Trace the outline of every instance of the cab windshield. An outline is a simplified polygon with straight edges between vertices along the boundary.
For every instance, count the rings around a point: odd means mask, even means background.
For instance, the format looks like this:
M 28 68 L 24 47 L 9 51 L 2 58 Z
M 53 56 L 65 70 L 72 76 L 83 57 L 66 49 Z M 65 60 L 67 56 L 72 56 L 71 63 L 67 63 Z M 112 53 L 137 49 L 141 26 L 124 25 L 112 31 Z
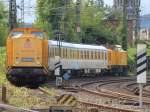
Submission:
M 44 34 L 41 32 L 31 32 L 32 36 L 33 34 L 34 36 L 39 38 L 42 39 L 44 38 Z
M 20 31 L 15 31 L 11 33 L 12 38 L 18 38 L 24 34 L 24 32 Z

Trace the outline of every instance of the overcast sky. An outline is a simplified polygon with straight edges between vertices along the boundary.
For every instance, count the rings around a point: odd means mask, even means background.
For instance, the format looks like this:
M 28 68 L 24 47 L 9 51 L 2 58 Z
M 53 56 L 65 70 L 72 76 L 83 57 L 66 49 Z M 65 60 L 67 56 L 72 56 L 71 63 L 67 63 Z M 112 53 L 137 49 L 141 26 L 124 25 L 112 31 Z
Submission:
M 26 19 L 25 17 L 25 22 L 29 22 L 32 23 L 34 21 L 35 17 L 35 15 L 32 8 L 28 8 L 31 7 L 35 7 L 36 1 L 37 0 L 25 0 L 26 11 L 25 15 Z M 150 0 L 141 0 L 141 15 L 148 14 L 150 14 Z M 113 4 L 113 0 L 104 0 L 105 4 L 112 6 Z M 19 4 L 19 2 L 22 0 L 17 0 Z

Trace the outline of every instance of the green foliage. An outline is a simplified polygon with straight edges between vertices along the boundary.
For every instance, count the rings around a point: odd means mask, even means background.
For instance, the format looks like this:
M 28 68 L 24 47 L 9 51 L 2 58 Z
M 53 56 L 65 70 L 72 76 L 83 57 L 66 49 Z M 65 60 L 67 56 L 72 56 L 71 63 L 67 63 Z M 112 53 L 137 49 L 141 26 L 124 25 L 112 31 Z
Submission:
M 5 65 L 6 53 L 6 49 L 4 47 L 0 47 L 0 84 L 4 83 L 5 81 L 5 74 L 4 76 L 5 72 Z
M 128 62 L 129 70 L 130 72 L 134 72 L 136 68 L 136 48 L 130 48 L 127 50 L 128 54 Z
M 2 1 L 0 1 L 0 10 L 1 8 L 0 13 L 0 46 L 4 46 L 5 44 L 5 42 L 7 34 L 7 29 L 8 31 L 7 26 L 7 12 L 4 5 Z
M 104 18 L 107 17 L 106 14 L 107 11 L 108 13 L 108 7 L 103 5 L 104 4 L 97 4 L 96 2 L 86 1 L 84 2 L 84 6 L 82 6 L 81 13 L 81 19 L 82 33 L 82 37 L 84 42 L 87 43 L 91 43 L 89 44 L 94 43 L 95 45 L 95 43 L 99 44 L 112 43 L 110 44 L 115 43 L 117 43 L 117 39 L 115 35 L 113 33 L 115 32 L 114 29 L 107 25 L 106 26 L 107 19 L 106 22 L 105 22 Z
M 82 0 L 81 3 L 81 15 L 80 13 L 81 22 L 80 20 L 81 26 L 81 34 L 80 39 L 77 35 L 76 30 L 77 23 L 76 8 L 76 3 L 72 0 L 70 0 L 67 4 L 67 8 L 64 7 L 64 1 L 56 0 L 37 0 L 37 19 L 35 25 L 35 26 L 44 29 L 47 33 L 48 31 L 49 38 L 55 38 L 55 32 L 59 30 L 64 33 L 63 38 L 63 40 L 70 42 L 83 42 L 91 44 L 100 44 L 104 43 L 116 44 L 120 44 L 121 40 L 121 36 L 119 35 L 120 31 L 118 28 L 114 29 L 114 28 L 107 25 L 105 19 L 106 19 L 112 16 L 111 13 L 113 12 L 112 9 L 107 6 L 104 6 L 104 4 L 103 0 Z M 114 11 L 113 16 L 118 15 Z
M 135 72 L 136 66 L 136 47 L 132 47 L 134 48 L 130 48 L 126 51 L 128 51 L 128 60 L 129 70 L 133 72 L 134 70 Z M 147 51 L 147 55 L 150 56 L 150 48 L 148 48 Z
M 59 0 L 44 0 L 46 1 L 41 0 L 37 0 L 37 22 L 36 20 L 35 26 L 44 29 L 48 34 L 49 38 L 55 38 L 55 32 L 59 30 L 64 33 L 65 40 L 69 41 L 76 40 L 75 37 L 75 29 L 74 31 L 75 25 L 75 18 L 71 15 L 75 15 L 71 13 L 76 13 L 69 8 L 68 7 L 71 7 L 73 4 L 74 8 L 75 6 L 72 1 L 68 1 L 70 2 L 67 4 L 67 8 L 64 7 L 64 2 Z

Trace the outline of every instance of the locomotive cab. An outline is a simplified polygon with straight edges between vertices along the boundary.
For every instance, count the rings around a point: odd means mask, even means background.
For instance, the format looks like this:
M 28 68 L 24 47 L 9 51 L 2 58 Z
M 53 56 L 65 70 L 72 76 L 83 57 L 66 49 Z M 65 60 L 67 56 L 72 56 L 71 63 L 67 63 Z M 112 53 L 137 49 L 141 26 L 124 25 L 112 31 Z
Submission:
M 45 83 L 48 72 L 47 67 L 48 69 L 47 59 L 46 61 L 48 54 L 47 52 L 48 48 L 48 43 L 46 37 L 44 33 L 38 29 L 28 28 L 18 28 L 13 30 L 12 31 L 7 40 L 7 77 L 9 81 L 17 86 L 35 86 Z

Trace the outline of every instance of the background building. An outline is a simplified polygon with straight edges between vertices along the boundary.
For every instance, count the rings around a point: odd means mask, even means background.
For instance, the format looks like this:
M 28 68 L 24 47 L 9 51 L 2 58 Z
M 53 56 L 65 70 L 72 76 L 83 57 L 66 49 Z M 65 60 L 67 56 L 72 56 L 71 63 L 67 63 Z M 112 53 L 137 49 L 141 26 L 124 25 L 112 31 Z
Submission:
M 140 9 L 139 11 L 140 5 L 140 0 L 118 0 L 114 0 L 113 5 L 114 9 L 121 12 L 122 14 L 123 10 L 123 6 L 125 5 L 127 13 L 128 20 L 129 19 L 135 19 L 139 17 Z M 124 2 L 126 1 L 126 3 Z
M 145 40 L 150 41 L 150 29 L 148 28 L 144 28 L 146 29 L 143 28 L 141 29 L 140 30 L 140 40 Z
M 133 38 L 133 42 L 129 42 L 132 43 L 134 43 L 135 40 L 138 39 L 140 31 L 140 20 L 139 22 L 140 14 L 140 4 L 141 0 L 114 0 L 113 3 L 113 7 L 115 11 L 120 12 L 120 14 L 126 13 L 127 17 L 127 20 L 132 20 L 133 26 L 133 30 L 132 34 L 133 32 L 133 37 L 131 38 Z M 123 10 L 124 6 L 126 10 L 125 11 Z M 127 39 L 130 40 L 131 40 L 131 39 Z

